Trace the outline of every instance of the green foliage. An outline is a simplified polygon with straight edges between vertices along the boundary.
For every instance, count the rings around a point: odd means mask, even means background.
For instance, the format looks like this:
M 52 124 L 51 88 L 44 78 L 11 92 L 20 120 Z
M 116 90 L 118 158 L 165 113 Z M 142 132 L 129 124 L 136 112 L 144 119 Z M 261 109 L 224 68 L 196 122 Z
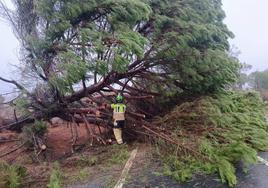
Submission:
M 40 121 L 34 121 L 36 122 L 32 125 L 31 126 L 27 126 L 24 128 L 25 132 L 28 132 L 30 134 L 38 135 L 39 136 L 43 136 L 47 131 L 47 127 L 45 123 L 46 122 Z
M 40 121 L 36 121 L 33 126 L 32 128 L 31 126 L 31 132 L 32 130 L 33 134 L 37 135 L 42 136 L 47 132 L 47 127 L 45 123 L 45 122 Z
M 184 181 L 190 178 L 193 173 L 201 172 L 207 174 L 218 172 L 223 182 L 227 181 L 230 187 L 236 185 L 235 166 L 236 162 L 242 161 L 246 167 L 257 162 L 257 151 L 268 151 L 268 125 L 265 119 L 265 106 L 259 94 L 252 92 L 245 93 L 239 92 L 227 92 L 224 94 L 219 94 L 213 97 L 204 97 L 192 102 L 187 102 L 175 108 L 164 117 L 157 120 L 158 124 L 167 131 L 171 132 L 174 139 L 181 143 L 177 146 L 170 146 L 167 148 L 165 142 L 157 142 L 160 153 L 163 157 L 164 163 L 164 173 L 173 177 L 178 180 Z
M 72 86 L 77 83 L 81 81 L 84 77 L 88 69 L 88 67 L 85 62 L 82 61 L 79 56 L 70 51 L 60 54 L 60 61 L 63 63 L 59 65 L 59 69 L 62 71 L 60 74 L 56 74 L 51 78 L 50 83 L 55 87 L 63 94 L 67 93 L 68 92 L 72 92 L 73 90 Z
M 155 27 L 157 30 L 155 37 L 159 38 L 160 36 L 164 38 L 165 42 L 157 44 L 162 46 L 157 56 L 163 60 L 158 68 L 164 72 L 169 72 L 168 88 L 165 84 L 163 91 L 167 92 L 174 91 L 174 88 L 180 88 L 187 92 L 200 94 L 215 92 L 236 81 L 239 68 L 239 64 L 237 60 L 227 55 L 225 51 L 229 49 L 228 38 L 233 36 L 222 22 L 225 16 L 221 8 L 221 1 L 214 1 L 210 0 L 200 1 L 163 1 L 160 0 L 151 2 L 157 19 Z
M 78 179 L 79 181 L 83 181 L 87 179 L 85 178 L 88 178 L 89 174 L 88 169 L 82 169 L 84 170 L 80 170 L 78 175 Z
M 147 40 L 147 39 L 140 34 L 131 30 L 125 29 L 126 28 L 121 28 L 119 33 L 118 34 L 117 38 L 122 44 L 122 45 L 118 52 L 119 52 L 119 54 L 131 56 L 133 54 L 135 54 L 138 58 L 142 58 L 144 52 L 144 48 L 148 41 Z
M 207 53 L 205 57 L 196 62 L 195 58 L 197 58 L 195 54 L 189 55 L 193 57 L 184 60 L 178 67 L 171 66 L 174 68 L 174 73 L 180 73 L 173 79 L 178 79 L 185 83 L 184 86 L 188 91 L 195 93 L 199 93 L 204 94 L 213 92 L 221 90 L 226 86 L 231 83 L 235 82 L 237 78 L 236 72 L 239 68 L 239 65 L 237 61 L 228 57 L 227 54 L 219 50 L 209 50 L 205 53 Z
M 23 127 L 21 138 L 24 141 L 22 142 L 26 142 L 29 146 L 34 146 L 36 143 L 36 138 L 42 138 L 47 131 L 47 127 L 45 123 L 46 122 L 39 121 L 35 121 L 35 123 L 34 124 Z
M 142 1 L 138 0 L 139 1 L 131 0 L 108 0 L 105 4 L 111 7 L 112 11 L 112 12 L 109 18 L 110 19 L 112 24 L 115 25 L 114 29 L 116 30 L 125 25 L 132 26 L 132 27 L 136 25 L 137 21 L 142 20 L 148 20 L 149 18 L 149 14 L 151 11 L 150 6 Z
M 146 0 L 86 0 L 82 1 L 74 0 L 41 0 L 35 3 L 14 0 L 17 7 L 17 18 L 24 37 L 26 63 L 37 76 L 46 78 L 54 91 L 61 95 L 70 95 L 78 86 L 82 87 L 81 81 L 91 84 L 110 73 L 124 73 L 131 71 L 129 65 L 137 61 L 143 63 L 142 67 L 156 73 L 167 73 L 163 78 L 157 74 L 152 75 L 153 79 L 164 81 L 151 87 L 152 90 L 164 91 L 173 96 L 184 91 L 192 93 L 206 93 L 217 92 L 235 81 L 238 75 L 239 65 L 236 59 L 228 56 L 227 52 L 229 48 L 228 38 L 234 37 L 223 22 L 225 15 L 221 7 L 222 3 L 218 0 L 191 0 L 187 1 L 161 0 L 150 1 Z M 27 15 L 21 14 L 28 9 Z
M 26 176 L 26 168 L 22 167 L 23 166 L 10 165 L 3 161 L 0 161 L 0 187 L 15 188 L 16 188 L 20 187 L 24 177 Z
M 24 115 L 28 115 L 29 113 L 28 109 L 27 109 L 29 105 L 29 101 L 25 98 L 19 98 L 14 101 L 14 105 L 16 109 L 17 110 Z
M 50 176 L 49 183 L 47 186 L 49 188 L 61 188 L 62 182 L 61 184 L 63 176 L 60 170 L 59 164 L 57 162 L 56 164 L 55 162 L 54 167 L 52 171 Z
M 188 156 L 189 157 L 185 156 L 185 157 L 178 160 L 178 158 L 174 156 L 170 155 L 171 156 L 166 157 L 163 169 L 163 173 L 164 175 L 173 177 L 175 180 L 180 181 L 184 181 L 189 180 L 192 176 L 194 172 L 199 172 L 208 174 L 210 173 L 214 173 L 216 170 L 215 166 L 209 163 L 204 163 L 203 161 L 197 160 L 192 157 Z

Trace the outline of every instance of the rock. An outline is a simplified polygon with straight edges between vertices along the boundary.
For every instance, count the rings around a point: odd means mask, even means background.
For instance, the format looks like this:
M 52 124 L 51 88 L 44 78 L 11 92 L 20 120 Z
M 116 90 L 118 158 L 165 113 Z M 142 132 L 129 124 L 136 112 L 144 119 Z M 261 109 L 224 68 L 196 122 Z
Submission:
M 63 124 L 66 122 L 64 120 L 58 117 L 55 117 L 50 120 L 52 124 L 52 126 L 58 126 Z

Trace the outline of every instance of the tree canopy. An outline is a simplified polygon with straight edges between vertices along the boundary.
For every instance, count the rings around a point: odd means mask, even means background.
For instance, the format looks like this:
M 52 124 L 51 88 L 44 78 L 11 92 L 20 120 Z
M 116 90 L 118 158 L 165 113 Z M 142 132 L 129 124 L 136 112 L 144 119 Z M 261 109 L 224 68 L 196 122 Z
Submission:
M 36 102 L 31 102 L 31 106 L 39 110 L 49 104 L 63 104 L 70 103 L 103 90 L 107 91 L 120 87 L 127 90 L 141 90 L 149 92 L 158 92 L 162 91 L 176 93 L 187 92 L 201 94 L 215 92 L 224 88 L 234 82 L 238 74 L 239 64 L 236 59 L 229 56 L 227 52 L 229 48 L 228 39 L 234 36 L 227 28 L 223 21 L 225 14 L 221 7 L 221 0 L 84 0 L 14 0 L 16 11 L 5 13 L 12 22 L 16 33 L 21 42 L 24 67 L 30 71 L 32 76 L 39 79 L 34 93 L 16 82 L 18 86 Z M 143 95 L 136 92 L 135 95 Z

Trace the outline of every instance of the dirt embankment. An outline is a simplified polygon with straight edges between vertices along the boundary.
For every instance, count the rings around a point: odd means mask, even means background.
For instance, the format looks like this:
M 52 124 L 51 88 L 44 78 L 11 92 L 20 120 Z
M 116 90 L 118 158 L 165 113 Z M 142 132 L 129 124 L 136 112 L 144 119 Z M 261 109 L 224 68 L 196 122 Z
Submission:
M 60 161 L 60 163 L 65 163 L 71 161 L 71 163 L 67 165 L 63 164 L 67 169 L 61 169 L 73 175 L 75 180 L 72 181 L 80 180 L 79 177 L 85 170 L 80 172 L 82 168 L 96 164 L 93 150 L 99 148 L 94 146 L 99 145 L 96 139 L 93 140 L 93 148 L 85 124 L 81 124 L 75 128 L 71 131 L 71 125 L 59 119 L 54 119 L 53 124 L 48 126 L 48 130 L 45 136 L 45 143 L 47 147 L 45 151 L 40 153 L 36 153 L 32 150 L 26 147 L 17 148 L 23 143 L 20 138 L 24 135 L 4 130 L 4 131 L 0 132 L 0 159 L 6 161 L 10 164 L 16 164 L 27 168 L 27 176 L 34 182 L 30 182 L 31 187 L 46 187 L 53 168 L 54 161 Z M 96 134 L 100 134 L 100 132 L 107 135 L 108 130 L 92 125 L 92 128 Z M 74 147 L 72 133 L 77 132 L 77 140 Z M 102 153 L 109 151 L 109 146 L 104 146 L 104 150 Z M 81 163 L 81 167 L 76 170 L 76 165 Z M 73 149 L 76 149 L 76 153 L 73 153 Z M 86 166 L 82 166 L 85 162 Z M 25 187 L 29 187 L 28 183 Z
M 77 140 L 74 147 L 72 145 L 73 141 L 72 134 L 71 126 L 66 123 L 65 123 L 49 128 L 46 137 L 47 142 L 47 146 L 50 151 L 52 151 L 52 157 L 53 159 L 57 159 L 63 157 L 72 153 L 72 149 L 78 148 L 81 146 L 92 143 L 91 142 L 91 140 L 87 132 L 86 125 L 84 124 L 80 124 L 77 128 Z M 93 130 L 98 134 L 103 133 L 107 133 L 108 131 L 103 128 L 99 128 L 93 125 L 91 125 Z M 93 139 L 93 144 L 97 141 Z
M 73 149 L 78 149 L 86 145 L 91 143 L 91 140 L 88 134 L 84 124 L 80 124 L 80 126 L 77 126 L 77 140 L 74 145 L 71 128 L 71 126 L 67 124 L 60 124 L 62 125 L 53 126 L 48 128 L 48 131 L 45 136 L 45 142 L 47 146 L 47 149 L 44 154 L 48 161 L 53 161 L 72 154 Z M 0 133 L 0 153 L 4 154 L 16 147 L 20 144 L 19 137 L 20 139 L 20 134 L 8 131 L 4 131 Z M 12 160 L 20 152 L 23 150 L 19 150 L 8 155 L 3 159 Z M 100 133 L 100 129 L 92 125 L 95 130 L 96 134 Z M 101 129 L 102 134 L 108 131 L 102 128 Z M 92 144 L 97 144 L 95 139 Z M 9 139 L 12 142 L 8 142 Z

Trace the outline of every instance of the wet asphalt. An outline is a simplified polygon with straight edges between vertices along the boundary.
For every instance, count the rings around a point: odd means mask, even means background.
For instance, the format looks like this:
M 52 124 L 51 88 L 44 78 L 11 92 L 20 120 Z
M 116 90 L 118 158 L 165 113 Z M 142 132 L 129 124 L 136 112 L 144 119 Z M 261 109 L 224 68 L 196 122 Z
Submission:
M 259 163 L 259 164 L 251 166 L 249 169 L 248 173 L 243 173 L 243 171 L 241 170 L 239 170 L 237 175 L 238 177 L 238 185 L 235 187 L 242 188 L 268 188 L 268 166 L 267 166 L 264 164 Z M 267 161 L 268 161 L 268 152 L 264 152 L 266 153 L 261 153 L 258 155 Z
M 195 176 L 191 181 L 183 183 L 179 183 L 171 178 L 158 174 L 151 169 L 158 169 L 159 164 L 153 163 L 142 171 L 138 168 L 131 173 L 123 187 L 126 188 L 228 188 L 228 185 L 221 182 L 221 181 L 217 175 L 207 176 Z M 259 162 L 258 164 L 249 167 L 247 173 L 243 171 L 242 165 L 238 165 L 237 176 L 238 183 L 234 188 L 268 188 L 268 166 Z M 84 184 L 76 185 L 69 186 L 69 188 L 108 188 L 114 186 L 107 184 L 107 175 L 94 182 L 95 181 L 88 182 Z M 259 156 L 268 161 L 268 152 L 260 153 Z
M 124 188 L 143 188 L 141 187 L 148 188 L 228 188 L 228 184 L 223 184 L 217 175 L 209 176 L 195 176 L 191 181 L 184 183 L 179 183 L 168 177 L 156 175 L 156 173 L 148 171 L 137 175 L 136 177 L 131 176 L 133 177 L 125 184 Z M 243 171 L 242 165 L 238 165 L 237 176 L 238 184 L 234 187 L 239 188 L 268 188 L 268 167 L 264 164 L 259 163 L 249 167 L 247 173 Z M 268 152 L 264 153 L 260 153 L 259 156 L 268 161 Z

